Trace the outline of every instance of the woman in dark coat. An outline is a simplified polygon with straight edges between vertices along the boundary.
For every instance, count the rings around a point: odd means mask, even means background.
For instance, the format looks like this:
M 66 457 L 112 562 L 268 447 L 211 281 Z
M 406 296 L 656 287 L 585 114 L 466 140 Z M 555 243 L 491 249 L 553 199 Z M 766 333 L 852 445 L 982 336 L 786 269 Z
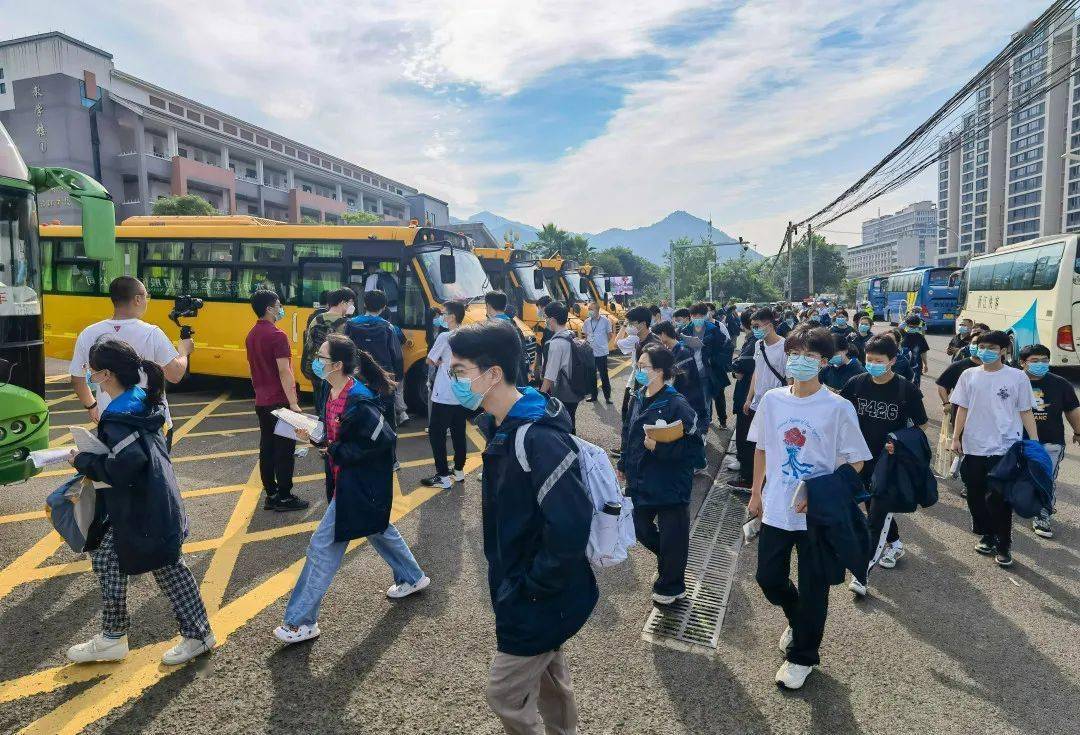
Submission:
M 163 654 L 162 662 L 169 665 L 181 664 L 212 649 L 216 645 L 197 583 L 181 557 L 181 548 L 189 527 L 162 430 L 165 423 L 163 400 L 164 376 L 160 365 L 141 358 L 128 343 L 109 339 L 92 346 L 88 356 L 87 385 L 111 398 L 98 423 L 97 436 L 110 453 L 71 452 L 70 462 L 84 477 L 109 486 L 97 491 L 99 517 L 88 531 L 86 550 L 90 552 L 93 569 L 101 586 L 103 602 L 102 632 L 87 643 L 76 645 L 66 652 L 69 659 L 78 663 L 121 660 L 128 652 L 127 634 L 130 624 L 126 604 L 128 575 L 150 572 L 171 603 L 183 640 Z M 147 388 L 140 387 L 140 368 L 146 376 Z
M 416 562 L 408 546 L 390 520 L 393 497 L 393 458 L 397 435 L 384 419 L 382 397 L 393 394 L 394 384 L 375 360 L 344 335 L 331 334 L 318 350 L 311 370 L 327 384 L 328 390 L 321 391 L 317 410 L 325 428 L 325 436 L 313 439 L 300 429 L 296 432 L 301 439 L 310 439 L 325 457 L 328 508 L 310 540 L 305 564 L 285 610 L 284 623 L 273 632 L 284 643 L 296 643 L 319 636 L 318 611 L 322 600 L 341 563 L 351 540 L 364 537 L 392 569 L 395 583 L 385 592 L 389 598 L 402 598 L 426 588 L 430 582 Z
M 659 344 L 645 347 L 638 359 L 635 380 L 639 390 L 630 401 L 630 416 L 623 429 L 623 453 L 618 462 L 618 470 L 625 477 L 627 493 L 634 502 L 633 519 L 638 541 L 657 556 L 658 577 L 653 586 L 652 599 L 659 604 L 670 604 L 686 595 L 684 576 L 687 560 L 690 522 L 688 513 L 694 470 L 704 464 L 704 446 L 696 427 L 697 415 L 684 396 L 666 383 L 674 377 L 674 358 L 671 352 Z M 661 420 L 670 425 L 681 420 L 683 429 L 682 437 L 672 442 L 658 442 L 646 435 L 645 426 L 657 424 Z

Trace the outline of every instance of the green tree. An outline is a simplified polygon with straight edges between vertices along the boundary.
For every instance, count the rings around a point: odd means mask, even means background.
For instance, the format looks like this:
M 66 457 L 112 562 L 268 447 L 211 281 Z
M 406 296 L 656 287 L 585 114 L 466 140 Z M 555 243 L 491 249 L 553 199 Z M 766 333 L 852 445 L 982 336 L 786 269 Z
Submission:
M 526 244 L 526 248 L 539 257 L 546 258 L 562 252 L 567 246 L 570 236 L 567 232 L 559 228 L 553 223 L 546 223 L 537 233 L 536 241 Z
M 382 221 L 379 215 L 370 212 L 362 211 L 346 212 L 340 216 L 340 224 L 345 225 L 371 225 L 378 224 Z
M 823 235 L 814 235 L 814 294 L 809 294 L 808 283 L 808 250 L 805 236 L 795 244 L 791 251 L 792 299 L 797 300 L 823 293 L 843 293 L 844 285 L 847 275 L 843 246 L 827 242 Z M 777 259 L 771 269 L 771 279 L 780 291 L 785 291 L 788 268 L 788 256 L 784 255 Z
M 158 216 L 215 216 L 221 214 L 205 198 L 192 194 L 179 196 L 162 197 L 155 201 L 152 207 L 152 214 Z
M 842 290 L 839 294 L 849 306 L 856 306 L 856 294 L 858 279 L 846 278 L 843 283 Z
M 781 290 L 773 281 L 766 269 L 764 261 L 751 261 L 742 258 L 725 260 L 713 273 L 714 292 L 712 301 L 731 300 L 757 302 L 767 302 L 780 300 L 782 296 Z
M 321 224 L 318 218 L 310 215 L 302 215 L 300 224 L 309 225 L 316 225 Z

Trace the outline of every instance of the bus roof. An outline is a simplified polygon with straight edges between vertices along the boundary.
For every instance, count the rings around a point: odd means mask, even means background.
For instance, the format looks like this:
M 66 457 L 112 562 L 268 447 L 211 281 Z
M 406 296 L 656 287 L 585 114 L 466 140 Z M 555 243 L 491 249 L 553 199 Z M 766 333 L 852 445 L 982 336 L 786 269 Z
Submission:
M 1075 236 L 1076 233 L 1062 233 L 1055 235 L 1047 236 L 1009 245 L 1003 245 L 991 253 L 987 253 L 972 257 L 969 262 L 990 257 L 999 254 L 1013 252 L 1017 252 L 1032 248 L 1040 247 L 1049 244 L 1062 242 L 1067 237 Z

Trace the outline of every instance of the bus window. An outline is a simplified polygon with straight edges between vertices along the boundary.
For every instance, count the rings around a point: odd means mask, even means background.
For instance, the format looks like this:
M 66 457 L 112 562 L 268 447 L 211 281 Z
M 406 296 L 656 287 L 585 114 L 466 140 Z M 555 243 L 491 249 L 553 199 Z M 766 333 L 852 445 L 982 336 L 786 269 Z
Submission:
M 1006 290 L 1010 281 L 1013 266 L 1013 262 L 1011 258 L 998 258 L 994 264 L 990 288 L 992 290 Z
M 232 269 L 228 268 L 208 266 L 193 266 L 188 268 L 187 278 L 188 294 L 209 299 L 231 299 L 236 297 L 237 291 Z
M 335 242 L 312 242 L 310 243 L 296 243 L 293 247 L 293 256 L 294 262 L 298 262 L 303 258 L 327 258 L 338 259 L 342 257 L 342 247 L 341 243 Z M 340 283 L 335 287 L 340 287 Z
M 411 267 L 406 267 L 404 274 L 404 284 L 401 315 L 402 327 L 411 328 L 423 329 L 425 325 L 425 303 L 423 291 L 414 271 Z
M 64 260 L 56 261 L 53 266 L 56 293 L 67 294 L 94 294 L 98 293 L 100 266 L 97 260 L 82 259 L 78 260 Z
M 272 290 L 277 293 L 283 304 L 292 304 L 294 299 L 293 286 L 293 275 L 291 271 L 281 268 L 240 267 L 239 272 L 237 299 L 248 300 L 254 292 L 261 290 Z
M 349 284 L 356 292 L 362 302 L 364 293 L 375 290 L 380 290 L 385 294 L 387 301 L 387 307 L 394 315 L 398 312 L 400 297 L 400 292 L 398 271 L 399 265 L 398 261 L 358 260 L 353 260 L 350 267 Z
M 245 262 L 276 264 L 287 264 L 286 244 L 282 243 L 241 242 L 240 261 Z
M 157 298 L 170 298 L 181 295 L 183 290 L 182 266 L 174 265 L 150 265 L 144 264 L 141 270 L 141 278 L 151 296 Z
M 928 271 L 929 275 L 929 286 L 949 286 L 949 279 L 952 273 L 952 269 L 943 268 L 941 269 L 932 269 Z
M 970 281 L 968 285 L 969 289 L 973 291 L 984 291 L 989 289 L 993 268 L 993 260 L 980 260 L 969 265 L 970 272 Z
M 177 241 L 150 241 L 145 244 L 143 260 L 148 261 L 183 261 L 184 257 L 184 243 Z
M 1038 260 L 1036 266 L 1032 288 L 1038 290 L 1046 290 L 1053 289 L 1056 285 L 1060 263 L 1063 251 L 1063 243 L 1058 243 L 1044 246 L 1038 249 Z
M 190 259 L 194 261 L 227 262 L 233 262 L 234 244 L 226 242 L 193 242 L 191 245 L 191 254 Z
M 431 283 L 437 299 L 442 302 L 453 300 L 466 300 L 477 297 L 482 297 L 490 288 L 490 284 L 479 260 L 469 251 L 454 249 L 453 253 L 455 260 L 456 277 L 454 283 L 444 284 L 440 280 L 439 256 L 446 251 L 435 251 L 419 253 L 418 257 L 427 277 Z
M 300 267 L 297 305 L 309 307 L 320 301 L 321 293 L 341 288 L 345 283 L 343 272 L 343 264 L 339 261 L 315 261 L 302 263 Z M 357 303 L 357 309 L 362 311 L 362 303 Z
M 1015 254 L 1010 281 L 1007 287 L 1011 290 L 1031 290 L 1033 283 L 1039 249 L 1031 248 Z

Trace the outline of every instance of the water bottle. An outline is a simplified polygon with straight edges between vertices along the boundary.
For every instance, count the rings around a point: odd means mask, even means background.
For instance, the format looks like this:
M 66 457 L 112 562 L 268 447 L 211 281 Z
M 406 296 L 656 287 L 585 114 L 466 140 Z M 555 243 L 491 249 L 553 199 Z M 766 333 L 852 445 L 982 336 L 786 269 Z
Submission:
M 956 455 L 954 458 L 950 468 L 949 476 L 954 479 L 959 477 L 959 469 L 963 458 L 962 455 Z

